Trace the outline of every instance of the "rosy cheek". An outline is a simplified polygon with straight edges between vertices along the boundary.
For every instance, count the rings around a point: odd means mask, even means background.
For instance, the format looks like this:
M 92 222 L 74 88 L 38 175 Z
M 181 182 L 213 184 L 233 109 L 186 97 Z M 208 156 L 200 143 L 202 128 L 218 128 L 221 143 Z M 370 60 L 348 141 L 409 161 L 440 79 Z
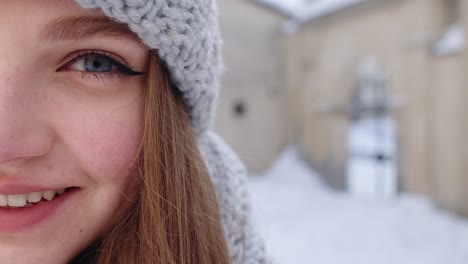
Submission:
M 57 89 L 53 91 L 54 99 L 46 105 L 48 121 L 58 135 L 57 147 L 59 155 L 58 160 L 66 160 L 73 173 L 80 177 L 85 175 L 95 182 L 112 180 L 125 176 L 135 159 L 140 146 L 143 123 L 143 103 L 140 86 L 135 83 L 130 83 L 131 89 L 119 89 L 109 94 L 91 96 L 87 94 L 75 93 L 70 94 L 66 91 Z
M 140 144 L 141 136 L 141 130 L 138 125 L 131 122 L 132 124 L 115 121 L 107 121 L 105 124 L 89 130 L 86 138 L 82 139 L 86 141 L 86 148 L 81 153 L 86 155 L 82 157 L 88 165 L 88 171 L 95 180 L 104 179 L 108 180 L 117 179 L 126 175 L 128 170 L 134 161 L 136 157 Z

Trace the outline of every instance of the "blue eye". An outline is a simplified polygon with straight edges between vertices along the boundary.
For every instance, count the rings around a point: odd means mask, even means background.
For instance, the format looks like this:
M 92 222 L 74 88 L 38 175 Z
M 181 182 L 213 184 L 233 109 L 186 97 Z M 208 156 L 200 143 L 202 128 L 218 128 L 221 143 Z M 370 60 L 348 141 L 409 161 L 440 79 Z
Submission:
M 111 55 L 104 54 L 104 52 L 90 51 L 92 52 L 81 52 L 59 69 L 59 71 L 66 70 L 77 71 L 85 73 L 89 73 L 97 75 L 102 74 L 121 74 L 125 75 L 134 76 L 143 74 L 143 72 L 138 72 L 133 70 L 129 67 L 120 62 L 116 59 L 112 58 Z
M 86 55 L 83 59 L 84 69 L 85 70 L 89 72 L 108 72 L 116 69 L 116 68 L 111 60 L 100 55 L 91 54 L 87 56 Z

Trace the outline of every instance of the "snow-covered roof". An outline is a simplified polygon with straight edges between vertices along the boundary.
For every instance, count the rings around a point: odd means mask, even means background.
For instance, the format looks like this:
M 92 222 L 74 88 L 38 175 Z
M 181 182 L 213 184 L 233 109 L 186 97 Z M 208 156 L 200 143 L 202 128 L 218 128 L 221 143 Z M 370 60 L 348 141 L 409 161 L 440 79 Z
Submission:
M 433 54 L 437 56 L 441 56 L 454 54 L 463 51 L 465 44 L 465 37 L 464 28 L 459 24 L 453 24 L 449 26 L 442 38 L 435 43 L 432 48 Z
M 303 22 L 331 14 L 335 12 L 354 5 L 368 0 L 254 0 L 258 3 L 271 7 L 294 20 L 299 22 Z

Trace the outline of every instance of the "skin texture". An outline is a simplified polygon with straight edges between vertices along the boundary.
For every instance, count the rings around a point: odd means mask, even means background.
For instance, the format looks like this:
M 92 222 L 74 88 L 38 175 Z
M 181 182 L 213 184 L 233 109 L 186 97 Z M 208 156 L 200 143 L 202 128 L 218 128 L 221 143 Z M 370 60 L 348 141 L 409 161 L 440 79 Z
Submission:
M 67 63 L 76 56 L 77 51 L 101 50 L 111 54 L 133 70 L 142 72 L 146 70 L 147 52 L 136 39 L 100 34 L 76 40 L 44 40 L 40 38 L 41 29 L 48 23 L 58 18 L 81 16 L 100 16 L 100 14 L 84 10 L 70 1 L 34 0 L 24 0 L 18 1 L 0 0 L 0 186 L 10 184 L 22 184 L 52 187 L 80 187 L 79 192 L 60 206 L 56 213 L 32 227 L 13 232 L 0 232 L 0 263 L 66 263 L 90 243 L 103 234 L 112 223 L 112 218 L 121 203 L 126 202 L 122 193 L 134 178 L 128 174 L 139 148 L 142 129 L 144 76 L 106 75 L 83 74 L 79 62 L 64 68 Z

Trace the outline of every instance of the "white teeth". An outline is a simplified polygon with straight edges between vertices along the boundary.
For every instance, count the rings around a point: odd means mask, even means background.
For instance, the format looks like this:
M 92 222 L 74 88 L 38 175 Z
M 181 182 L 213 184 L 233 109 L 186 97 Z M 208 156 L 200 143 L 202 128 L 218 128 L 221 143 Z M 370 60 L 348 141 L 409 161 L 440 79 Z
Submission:
M 27 201 L 27 195 L 25 194 L 20 194 L 18 195 L 8 195 L 8 205 L 11 207 L 23 207 L 26 205 Z
M 36 192 L 25 194 L 18 194 L 12 195 L 0 194 L 0 207 L 29 207 L 36 203 L 40 202 L 43 198 L 49 202 L 55 198 L 56 194 L 60 195 L 65 193 L 66 189 L 60 189 L 58 190 L 53 190 L 40 192 Z
M 0 194 L 0 206 L 7 206 L 8 204 L 8 195 L 6 195 Z
M 28 202 L 32 203 L 36 203 L 40 201 L 42 198 L 42 192 L 35 192 L 33 193 L 29 193 L 28 195 L 28 199 L 27 197 Z
M 46 200 L 50 201 L 55 197 L 56 191 L 44 191 L 42 194 L 42 195 Z

